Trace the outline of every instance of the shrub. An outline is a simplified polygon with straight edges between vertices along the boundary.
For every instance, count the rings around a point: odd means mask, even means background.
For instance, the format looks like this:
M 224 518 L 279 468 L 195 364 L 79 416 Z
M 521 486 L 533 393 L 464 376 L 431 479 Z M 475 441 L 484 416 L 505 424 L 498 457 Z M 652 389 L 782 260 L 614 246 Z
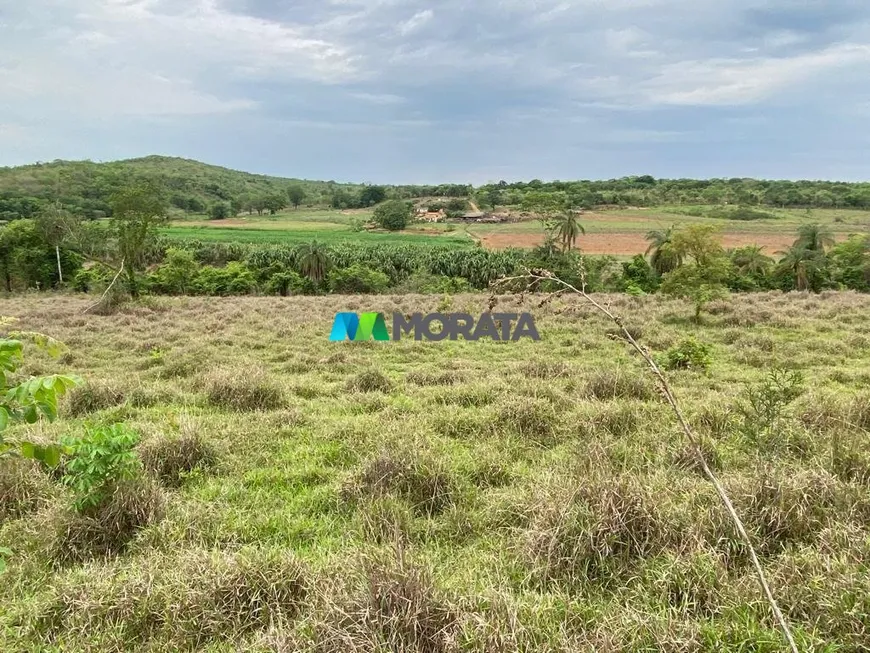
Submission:
M 205 471 L 215 466 L 218 457 L 215 448 L 196 434 L 187 434 L 179 437 L 162 438 L 147 442 L 140 446 L 139 453 L 144 468 L 164 484 L 170 487 L 179 487 L 187 476 L 194 471 Z
M 88 382 L 75 388 L 69 393 L 68 404 L 69 413 L 74 417 L 80 417 L 101 410 L 122 404 L 125 400 L 125 392 L 114 385 Z
M 193 290 L 195 281 L 200 271 L 200 266 L 196 261 L 192 252 L 176 248 L 170 248 L 166 250 L 163 263 L 148 277 L 148 284 L 151 289 L 158 292 L 172 294 L 187 294 Z
M 392 290 L 397 294 L 455 294 L 471 292 L 473 287 L 466 279 L 456 276 L 451 277 L 434 274 L 424 271 L 416 271 Z
M 754 439 L 767 435 L 782 419 L 788 406 L 798 398 L 804 391 L 803 375 L 798 371 L 774 369 L 769 371 L 762 382 L 745 390 L 742 398 L 738 405 L 738 412 L 742 418 L 742 429 L 745 435 Z
M 241 412 L 264 410 L 272 410 L 283 407 L 285 403 L 284 394 L 280 387 L 271 380 L 256 372 L 237 373 L 228 371 L 219 371 L 210 375 L 206 381 L 206 388 L 207 398 L 210 405 L 230 410 Z
M 390 280 L 388 276 L 382 272 L 371 269 L 356 263 L 346 268 L 338 268 L 331 271 L 328 276 L 328 285 L 331 292 L 342 294 L 375 294 L 384 292 L 388 288 Z
M 712 363 L 712 345 L 700 341 L 692 336 L 682 340 L 663 355 L 663 366 L 669 370 L 688 369 L 707 370 Z
M 133 448 L 139 440 L 139 435 L 122 424 L 116 424 L 106 427 L 88 428 L 81 437 L 67 436 L 61 440 L 70 457 L 65 461 L 63 483 L 75 490 L 74 508 L 82 513 L 100 504 L 117 482 L 132 479 L 140 468 L 140 462 Z
M 282 296 L 305 294 L 312 294 L 316 291 L 314 285 L 310 279 L 304 278 L 292 270 L 287 270 L 274 273 L 268 277 L 265 288 L 265 291 L 270 294 L 276 294 Z
M 256 281 L 253 274 L 247 266 L 237 261 L 232 261 L 222 268 L 207 266 L 202 268 L 193 283 L 193 289 L 199 294 L 223 296 L 230 295 L 243 295 L 253 293 L 256 289 Z

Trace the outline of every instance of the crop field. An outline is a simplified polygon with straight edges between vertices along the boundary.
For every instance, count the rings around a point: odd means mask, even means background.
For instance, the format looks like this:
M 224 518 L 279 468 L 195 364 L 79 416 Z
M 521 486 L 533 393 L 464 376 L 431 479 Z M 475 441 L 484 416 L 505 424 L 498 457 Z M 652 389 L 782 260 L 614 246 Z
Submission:
M 454 243 L 458 246 L 471 244 L 477 240 L 490 249 L 504 249 L 510 247 L 531 248 L 544 242 L 544 231 L 539 221 L 534 219 L 502 224 L 472 224 L 453 223 L 413 224 L 405 231 L 394 233 L 385 232 L 353 231 L 352 222 L 370 219 L 372 213 L 365 211 L 345 212 L 301 209 L 270 216 L 242 216 L 233 219 L 210 221 L 201 216 L 174 222 L 165 232 L 168 236 L 222 241 L 296 243 L 318 239 L 329 244 L 341 241 L 415 243 Z M 786 249 L 794 242 L 794 234 L 801 225 L 815 223 L 826 224 L 839 241 L 851 234 L 867 232 L 870 228 L 870 212 L 828 209 L 788 210 L 765 209 L 773 218 L 745 221 L 688 215 L 707 207 L 668 207 L 651 209 L 618 209 L 585 213 L 579 220 L 587 233 L 578 239 L 578 246 L 587 254 L 608 254 L 625 257 L 645 252 L 649 244 L 644 237 L 649 231 L 665 229 L 672 225 L 711 224 L 720 229 L 723 245 L 730 248 L 753 244 L 761 245 L 769 256 Z
M 71 510 L 71 490 L 34 465 L 5 460 L 0 467 L 0 546 L 11 551 L 0 588 L 0 651 L 246 651 L 255 652 L 776 651 L 785 646 L 733 527 L 639 358 L 610 336 L 614 327 L 579 299 L 502 296 L 494 310 L 533 312 L 542 341 L 330 343 L 328 336 L 336 311 L 484 312 L 489 295 L 272 298 L 148 298 L 105 316 L 82 314 L 93 298 L 52 294 L 3 299 L 2 314 L 18 318 L 16 328 L 49 334 L 70 347 L 60 360 L 28 349 L 25 374 L 77 373 L 86 381 L 62 401 L 58 422 L 12 427 L 8 433 L 46 442 L 91 426 L 125 422 L 139 433 L 142 470 L 118 487 L 105 507 L 86 516 Z M 660 357 L 690 336 L 712 346 L 709 369 L 675 369 L 666 375 L 750 532 L 801 650 L 864 651 L 870 639 L 870 297 L 851 293 L 741 295 L 713 304 L 700 326 L 689 321 L 690 306 L 658 296 L 608 298 L 634 335 Z

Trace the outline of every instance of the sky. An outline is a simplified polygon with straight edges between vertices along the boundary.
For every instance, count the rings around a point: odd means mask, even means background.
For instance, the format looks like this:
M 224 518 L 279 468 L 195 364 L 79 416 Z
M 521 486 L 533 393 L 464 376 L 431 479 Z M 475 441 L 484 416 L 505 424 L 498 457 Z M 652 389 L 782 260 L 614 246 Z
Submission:
M 376 183 L 483 183 L 502 180 L 604 179 L 644 173 L 660 177 L 742 177 L 868 180 L 870 171 L 870 2 L 859 0 L 285 0 L 0 0 L 0 166 L 64 159 L 103 161 L 157 154 L 186 157 L 246 171 L 299 178 Z

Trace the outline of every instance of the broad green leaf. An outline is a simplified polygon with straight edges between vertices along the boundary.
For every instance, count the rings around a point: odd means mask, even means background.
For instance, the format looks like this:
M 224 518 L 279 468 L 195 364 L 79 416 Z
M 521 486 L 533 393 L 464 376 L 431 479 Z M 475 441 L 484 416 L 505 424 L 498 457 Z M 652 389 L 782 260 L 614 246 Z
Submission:
M 58 446 L 52 445 L 43 446 L 29 442 L 21 442 L 20 447 L 22 456 L 26 458 L 38 461 L 50 467 L 55 467 L 60 463 L 61 452 Z

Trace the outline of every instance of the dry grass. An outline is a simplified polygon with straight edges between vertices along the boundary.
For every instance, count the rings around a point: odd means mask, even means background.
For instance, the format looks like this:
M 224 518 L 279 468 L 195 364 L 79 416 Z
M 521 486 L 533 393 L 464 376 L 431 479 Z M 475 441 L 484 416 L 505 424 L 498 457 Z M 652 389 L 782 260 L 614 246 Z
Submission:
M 228 640 L 294 618 L 308 591 L 304 570 L 295 558 L 285 553 L 252 549 L 234 553 L 227 553 L 192 550 L 174 559 L 150 558 L 133 570 L 117 564 L 105 567 L 88 566 L 56 586 L 40 611 L 32 617 L 31 626 L 42 642 L 52 645 L 92 645 L 95 632 L 104 632 L 125 648 L 132 644 L 137 650 L 159 645 L 159 650 L 193 650 L 215 639 Z
M 86 517 L 65 511 L 72 498 L 54 475 L 0 465 L 0 546 L 12 549 L 0 591 L 0 650 L 19 651 L 365 651 L 511 653 L 523 651 L 778 651 L 784 648 L 730 521 L 681 438 L 678 426 L 635 358 L 607 335 L 612 325 L 570 296 L 542 307 L 508 296 L 498 297 L 498 310 L 534 312 L 541 343 L 329 343 L 328 332 L 338 310 L 435 311 L 441 297 L 175 298 L 120 306 L 111 316 L 83 315 L 88 299 L 59 295 L 7 298 L 5 313 L 18 317 L 21 329 L 46 332 L 70 345 L 72 355 L 59 362 L 35 353 L 30 372 L 77 372 L 89 383 L 61 406 L 59 422 L 11 428 L 11 436 L 47 441 L 96 421 L 125 420 L 145 437 L 139 449 L 147 473 Z M 650 347 L 660 352 L 690 335 L 716 347 L 712 366 L 703 374 L 690 370 L 668 374 L 673 389 L 762 553 L 762 562 L 796 632 L 801 650 L 862 651 L 870 635 L 867 574 L 870 534 L 870 348 L 865 346 L 870 298 L 852 293 L 765 295 L 732 296 L 700 325 L 691 324 L 686 303 L 661 297 L 607 297 Z M 748 437 L 734 403 L 774 365 L 803 372 L 807 390 L 763 437 Z M 476 314 L 488 307 L 489 296 L 456 295 L 451 309 Z
M 403 455 L 385 454 L 369 461 L 343 490 L 345 497 L 376 497 L 393 494 L 408 501 L 413 510 L 427 514 L 436 514 L 446 508 L 451 502 L 453 482 L 449 475 L 436 463 L 413 455 Z
M 162 483 L 170 487 L 179 487 L 186 477 L 195 472 L 209 470 L 217 464 L 218 454 L 214 446 L 197 433 L 189 433 L 174 437 L 157 438 L 139 445 L 138 452 L 144 468 L 153 475 Z
M 43 500 L 51 494 L 50 482 L 48 476 L 41 470 L 39 465 L 32 461 L 14 458 L 0 459 L 0 526 L 6 521 L 19 518 L 37 510 Z
M 211 373 L 206 380 L 206 391 L 209 404 L 215 407 L 238 412 L 273 410 L 282 407 L 286 401 L 282 390 L 276 383 L 260 372 L 255 370 L 239 370 L 219 370 Z
M 54 559 L 58 565 L 78 563 L 96 558 L 106 558 L 122 553 L 141 530 L 163 518 L 165 500 L 159 488 L 146 477 L 116 483 L 102 502 L 81 515 L 69 509 L 60 512 L 54 525 L 56 530 L 53 543 Z
M 117 384 L 88 382 L 74 389 L 69 393 L 67 403 L 70 416 L 83 416 L 124 403 L 126 396 L 124 391 L 118 388 Z

